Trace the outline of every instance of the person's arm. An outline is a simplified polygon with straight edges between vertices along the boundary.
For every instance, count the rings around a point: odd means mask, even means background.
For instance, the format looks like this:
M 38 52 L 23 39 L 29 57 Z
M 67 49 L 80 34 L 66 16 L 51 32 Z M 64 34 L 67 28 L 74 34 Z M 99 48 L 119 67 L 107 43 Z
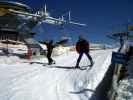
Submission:
M 57 43 L 56 42 L 53 46 L 54 49 L 56 47 L 60 45 Z
M 79 54 L 80 50 L 80 45 L 79 40 L 76 44 L 76 50 Z
M 85 41 L 85 46 L 86 50 L 89 50 L 90 49 L 90 45 L 88 41 L 86 39 Z
M 88 41 L 86 41 L 87 43 L 87 48 L 90 49 L 90 45 Z

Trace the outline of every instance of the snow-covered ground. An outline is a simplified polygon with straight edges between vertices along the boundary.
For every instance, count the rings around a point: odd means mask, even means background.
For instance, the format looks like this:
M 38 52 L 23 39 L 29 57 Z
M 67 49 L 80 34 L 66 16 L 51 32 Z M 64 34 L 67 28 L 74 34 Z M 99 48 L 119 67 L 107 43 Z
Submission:
M 44 64 L 48 62 L 46 58 L 35 59 L 30 62 L 35 62 L 32 64 L 30 64 L 29 61 L 24 60 L 19 58 L 15 56 L 5 57 L 7 56 L 0 56 L 0 100 L 89 100 L 94 92 L 96 88 L 101 81 L 110 64 L 112 51 L 111 49 L 108 50 L 103 50 L 91 51 L 92 58 L 93 58 L 95 63 L 93 67 L 90 69 L 88 65 L 89 65 L 89 62 L 85 55 L 83 58 L 80 64 L 81 67 L 88 67 L 88 69 L 87 70 L 75 69 L 76 61 L 79 55 L 75 52 L 68 52 L 59 56 L 54 57 L 54 61 L 55 59 L 57 64 L 49 66 Z

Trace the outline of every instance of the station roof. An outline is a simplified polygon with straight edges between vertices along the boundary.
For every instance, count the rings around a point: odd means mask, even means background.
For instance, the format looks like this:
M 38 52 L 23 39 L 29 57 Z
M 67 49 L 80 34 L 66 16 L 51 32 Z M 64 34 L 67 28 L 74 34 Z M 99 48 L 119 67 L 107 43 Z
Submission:
M 10 1 L 0 1 L 0 8 L 14 9 L 17 10 L 25 11 L 30 12 L 31 10 L 32 9 L 28 6 L 24 4 L 16 2 Z

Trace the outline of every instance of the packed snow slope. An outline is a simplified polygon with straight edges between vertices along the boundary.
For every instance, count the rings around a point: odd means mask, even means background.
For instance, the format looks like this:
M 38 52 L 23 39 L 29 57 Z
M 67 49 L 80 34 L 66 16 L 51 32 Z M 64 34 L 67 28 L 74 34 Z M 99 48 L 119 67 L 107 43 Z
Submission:
M 44 58 L 36 59 L 29 61 L 31 62 L 35 62 L 31 64 L 27 61 L 19 58 L 15 56 L 5 57 L 7 56 L 0 56 L 0 100 L 89 100 L 93 94 L 96 88 L 102 80 L 102 79 L 110 64 L 111 59 L 112 49 L 106 49 L 108 50 L 103 50 L 91 51 L 90 53 L 95 63 L 93 67 L 91 69 L 88 65 L 90 64 L 86 56 L 83 56 L 83 59 L 81 60 L 80 67 L 88 67 L 86 70 L 79 69 L 75 69 L 76 61 L 79 55 L 75 52 L 68 52 L 63 54 L 59 56 L 53 57 L 54 60 L 56 60 L 56 64 L 50 66 L 46 64 L 48 59 Z

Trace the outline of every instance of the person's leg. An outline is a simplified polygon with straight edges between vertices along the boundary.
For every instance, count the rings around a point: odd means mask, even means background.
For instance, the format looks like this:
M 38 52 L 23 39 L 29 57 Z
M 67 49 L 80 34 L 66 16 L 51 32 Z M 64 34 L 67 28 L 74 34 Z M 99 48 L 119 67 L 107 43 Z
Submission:
M 78 60 L 77 58 L 76 68 L 80 67 L 79 66 L 79 63 L 82 57 L 83 53 L 82 51 L 79 55 Z
M 48 64 L 50 64 L 50 58 L 48 54 L 47 58 L 48 60 Z
M 55 64 L 55 62 L 52 58 L 51 56 L 50 58 L 50 62 L 51 64 Z
M 52 64 L 53 60 L 50 56 L 50 64 Z
M 52 56 L 51 58 L 52 52 L 49 52 L 49 64 L 53 64 L 51 63 L 55 64 L 55 62 L 52 58 Z
M 91 65 L 92 67 L 94 63 L 92 59 L 92 58 L 88 52 L 85 52 L 86 55 L 90 61 Z
M 49 51 L 47 55 L 48 63 L 49 64 L 51 64 L 51 56 Z

